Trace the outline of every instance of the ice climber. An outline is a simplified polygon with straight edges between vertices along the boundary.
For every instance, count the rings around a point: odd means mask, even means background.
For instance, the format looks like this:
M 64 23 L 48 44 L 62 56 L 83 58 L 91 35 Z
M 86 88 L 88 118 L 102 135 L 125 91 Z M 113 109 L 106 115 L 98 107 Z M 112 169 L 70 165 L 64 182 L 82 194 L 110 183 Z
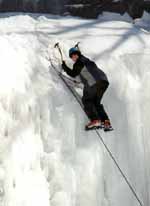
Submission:
M 86 125 L 85 129 L 87 130 L 91 130 L 97 128 L 97 129 L 102 128 L 104 128 L 104 131 L 109 131 L 113 130 L 108 116 L 105 110 L 103 105 L 101 103 L 102 98 L 107 89 L 109 85 L 109 82 L 107 77 L 105 73 L 100 69 L 97 66 L 94 62 L 82 55 L 79 49 L 75 47 L 69 50 L 69 54 L 70 58 L 74 61 L 73 69 L 71 69 L 66 65 L 65 61 L 63 61 L 62 66 L 63 70 L 70 76 L 74 78 L 78 76 L 80 77 L 81 81 L 84 85 L 84 89 L 83 93 L 82 102 L 84 106 L 84 109 L 87 115 L 91 121 Z

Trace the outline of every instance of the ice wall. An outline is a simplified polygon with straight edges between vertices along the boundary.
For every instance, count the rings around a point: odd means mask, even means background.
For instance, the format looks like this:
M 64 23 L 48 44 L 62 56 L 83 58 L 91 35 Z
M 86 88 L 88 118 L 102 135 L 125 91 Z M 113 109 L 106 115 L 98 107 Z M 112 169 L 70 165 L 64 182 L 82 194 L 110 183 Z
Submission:
M 60 66 L 59 54 L 54 48 L 54 44 L 59 41 L 68 64 L 71 66 L 68 56 L 68 49 L 78 41 L 81 41 L 81 47 L 84 54 L 94 59 L 97 63 L 107 74 L 110 80 L 110 87 L 104 99 L 105 104 L 115 129 L 113 133 L 107 134 L 100 132 L 109 148 L 138 195 L 145 206 L 150 205 L 149 194 L 150 189 L 149 180 L 150 171 L 149 158 L 150 145 L 149 140 L 150 129 L 148 120 L 150 116 L 149 105 L 150 98 L 149 93 L 150 87 L 149 80 L 150 74 L 149 70 L 150 62 L 149 58 L 150 50 L 150 43 L 149 34 L 129 22 L 100 19 L 95 21 L 91 20 L 83 20 L 70 17 L 64 18 L 49 16 L 39 16 L 19 15 L 9 16 L 0 19 L 0 54 L 1 58 L 0 65 L 0 138 L 0 206 L 31 206 L 35 205 L 56 206 L 84 206 L 114 206 L 139 206 L 139 204 L 103 146 L 97 135 L 92 132 L 87 133 L 83 129 L 87 119 L 77 102 L 49 65 L 47 58 L 49 54 L 58 70 Z

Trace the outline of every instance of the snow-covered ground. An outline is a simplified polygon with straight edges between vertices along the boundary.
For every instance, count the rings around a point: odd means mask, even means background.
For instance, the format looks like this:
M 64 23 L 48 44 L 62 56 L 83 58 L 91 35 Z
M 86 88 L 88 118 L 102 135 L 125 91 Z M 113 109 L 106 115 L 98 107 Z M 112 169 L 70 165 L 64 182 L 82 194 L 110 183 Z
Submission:
M 105 104 L 111 118 L 115 131 L 108 134 L 100 132 L 106 143 L 133 187 L 144 206 L 150 205 L 150 165 L 149 161 L 150 153 L 150 130 L 149 126 L 150 114 L 150 93 L 150 37 L 149 33 L 150 27 L 150 18 L 148 14 L 144 15 L 143 20 L 138 21 L 133 25 L 126 15 L 119 20 L 117 16 L 105 14 L 97 20 L 86 20 L 70 17 L 66 17 L 14 14 L 5 14 L 0 17 L 0 142 L 0 206 L 51 206 L 132 206 L 138 206 L 139 204 L 95 133 L 91 132 L 87 133 L 83 129 L 87 119 L 80 107 L 68 90 L 49 65 L 47 57 L 51 57 L 55 65 L 60 70 L 60 61 L 58 52 L 53 48 L 55 43 L 59 40 L 67 61 L 71 66 L 71 62 L 68 58 L 68 49 L 78 41 L 81 41 L 81 48 L 84 54 L 94 59 L 97 63 L 108 75 L 111 85 L 104 99 Z

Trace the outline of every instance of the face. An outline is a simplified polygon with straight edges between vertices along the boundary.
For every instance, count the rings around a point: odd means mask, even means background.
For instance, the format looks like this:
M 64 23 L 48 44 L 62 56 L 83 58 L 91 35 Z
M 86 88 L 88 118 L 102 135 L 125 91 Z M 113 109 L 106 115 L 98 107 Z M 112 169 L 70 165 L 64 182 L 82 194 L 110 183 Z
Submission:
M 78 59 L 79 57 L 77 54 L 73 54 L 71 58 L 75 63 Z

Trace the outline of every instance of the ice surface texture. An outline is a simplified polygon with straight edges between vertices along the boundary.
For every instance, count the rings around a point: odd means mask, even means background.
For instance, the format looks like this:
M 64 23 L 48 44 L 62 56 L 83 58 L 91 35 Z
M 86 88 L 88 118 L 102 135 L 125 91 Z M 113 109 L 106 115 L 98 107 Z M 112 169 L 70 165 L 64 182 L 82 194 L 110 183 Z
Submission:
M 119 20 L 111 18 L 100 18 L 96 20 L 82 20 L 78 18 L 61 18 L 53 16 L 33 16 L 17 14 L 12 16 L 7 15 L 1 16 L 0 23 L 0 137 L 0 204 L 4 206 L 42 206 L 79 206 L 83 205 L 90 206 L 135 206 L 139 205 L 98 138 L 93 132 L 85 133 L 84 128 L 87 119 L 75 99 L 49 66 L 47 58 L 50 54 L 56 67 L 60 69 L 59 53 L 53 47 L 58 40 L 61 44 L 67 63 L 71 65 L 68 55 L 68 49 L 78 41 L 81 41 L 81 48 L 84 54 L 95 60 L 100 67 L 107 73 L 110 81 L 110 87 L 104 98 L 104 102 L 109 113 L 115 130 L 112 134 L 101 134 L 114 155 L 120 166 L 130 181 L 145 206 L 150 205 L 150 187 L 149 183 L 150 169 L 149 159 L 150 145 L 150 130 L 149 126 L 150 112 L 149 108 L 150 96 L 150 57 L 150 48 L 149 25 L 143 19 L 140 23 L 134 25 L 129 21 Z

